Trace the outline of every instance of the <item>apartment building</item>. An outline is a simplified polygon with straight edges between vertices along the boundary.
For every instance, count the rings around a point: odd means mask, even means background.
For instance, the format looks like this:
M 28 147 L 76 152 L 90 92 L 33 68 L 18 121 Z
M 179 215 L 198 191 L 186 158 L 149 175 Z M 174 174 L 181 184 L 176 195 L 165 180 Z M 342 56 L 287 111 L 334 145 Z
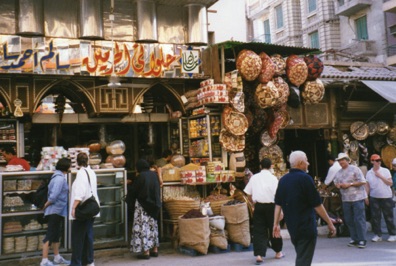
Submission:
M 251 41 L 259 41 L 277 44 L 318 48 L 325 53 L 329 60 L 362 62 L 379 63 L 387 65 L 396 65 L 396 0 L 387 1 L 363 0 L 247 0 L 247 16 L 250 22 L 249 36 Z

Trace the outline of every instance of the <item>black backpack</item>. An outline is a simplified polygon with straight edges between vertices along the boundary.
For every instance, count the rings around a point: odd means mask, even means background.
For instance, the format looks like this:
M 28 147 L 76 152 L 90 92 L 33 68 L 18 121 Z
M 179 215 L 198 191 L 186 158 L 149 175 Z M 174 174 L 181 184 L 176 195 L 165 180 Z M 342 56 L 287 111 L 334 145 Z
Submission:
M 47 180 L 43 180 L 42 182 L 34 194 L 32 200 L 33 204 L 40 209 L 44 209 L 43 208 L 48 199 L 48 187 L 49 183 Z

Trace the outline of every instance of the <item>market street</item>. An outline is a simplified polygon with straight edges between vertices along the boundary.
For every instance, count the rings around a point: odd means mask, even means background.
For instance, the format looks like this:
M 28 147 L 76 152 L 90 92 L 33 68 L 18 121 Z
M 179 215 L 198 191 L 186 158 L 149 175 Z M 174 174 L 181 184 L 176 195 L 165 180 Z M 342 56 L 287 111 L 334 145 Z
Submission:
M 335 266 L 339 265 L 348 266 L 379 265 L 377 266 L 392 265 L 396 265 L 396 243 L 391 243 L 386 241 L 375 243 L 368 241 L 366 249 L 360 249 L 352 247 L 348 247 L 349 238 L 345 237 L 339 237 L 331 239 L 324 236 L 319 236 L 312 265 L 329 266 Z M 122 256 L 107 257 L 103 256 L 95 260 L 95 265 L 99 266 L 104 265 L 112 266 L 123 265 L 163 265 L 182 266 L 186 265 L 190 266 L 197 265 L 213 266 L 218 265 L 255 265 L 255 258 L 252 251 L 238 252 L 232 252 L 221 254 L 214 254 L 210 253 L 207 255 L 193 257 L 175 252 L 168 243 L 164 243 L 160 249 L 160 256 L 146 261 L 139 260 L 128 252 Z M 273 258 L 275 253 L 270 249 L 267 253 L 267 258 L 262 265 L 294 265 L 295 257 L 295 252 L 290 240 L 286 239 L 284 242 L 284 246 L 283 250 L 286 256 L 282 259 L 278 260 Z M 369 231 L 367 239 L 371 239 L 373 235 Z M 383 235 L 385 241 L 389 235 Z

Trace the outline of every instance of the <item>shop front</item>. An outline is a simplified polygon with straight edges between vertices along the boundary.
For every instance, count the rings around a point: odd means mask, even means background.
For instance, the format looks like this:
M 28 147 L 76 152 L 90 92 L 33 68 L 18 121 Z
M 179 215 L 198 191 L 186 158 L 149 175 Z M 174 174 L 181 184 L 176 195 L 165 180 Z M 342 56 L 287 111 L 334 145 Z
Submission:
M 0 259 L 40 254 L 40 238 L 45 232 L 45 223 L 42 219 L 42 211 L 35 208 L 31 203 L 31 197 L 40 182 L 49 178 L 58 158 L 81 152 L 90 152 L 90 161 L 98 176 L 102 218 L 95 222 L 95 248 L 127 245 L 128 234 L 125 198 L 127 180 L 135 177 L 135 162 L 142 157 L 159 158 L 163 150 L 170 147 L 174 153 L 180 151 L 178 119 L 186 113 L 181 96 L 187 91 L 199 87 L 199 83 L 208 77 L 200 73 L 201 51 L 208 44 L 207 35 L 206 9 L 217 1 L 197 1 L 194 5 L 181 1 L 112 1 L 88 0 L 59 3 L 41 0 L 33 1 L 1 1 L 1 14 L 5 19 L 0 34 L 1 45 L 0 70 L 0 100 L 1 104 L 0 131 L 1 135 L 0 146 L 13 146 L 19 157 L 24 157 L 36 171 L 3 173 L 1 179 L 2 198 Z M 70 222 L 65 218 L 61 248 L 70 251 Z M 124 148 L 122 153 L 109 153 L 108 148 L 121 143 Z M 73 181 L 75 169 L 68 176 L 69 186 Z M 0 160 L 1 166 L 6 167 L 6 161 Z

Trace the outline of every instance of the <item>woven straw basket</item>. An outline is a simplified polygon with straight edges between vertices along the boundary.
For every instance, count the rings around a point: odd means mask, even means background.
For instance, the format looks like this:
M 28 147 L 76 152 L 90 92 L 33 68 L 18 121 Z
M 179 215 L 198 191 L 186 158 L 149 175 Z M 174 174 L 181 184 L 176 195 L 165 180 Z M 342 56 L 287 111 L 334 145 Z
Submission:
M 226 203 L 232 199 L 228 198 L 227 199 L 214 201 L 210 201 L 210 205 L 213 213 L 213 215 L 220 215 L 221 213 L 221 206 L 225 204 Z
M 192 209 L 199 209 L 200 205 L 200 202 L 196 200 L 170 200 L 164 202 L 164 206 L 169 215 L 171 220 L 176 220 L 181 216 Z

